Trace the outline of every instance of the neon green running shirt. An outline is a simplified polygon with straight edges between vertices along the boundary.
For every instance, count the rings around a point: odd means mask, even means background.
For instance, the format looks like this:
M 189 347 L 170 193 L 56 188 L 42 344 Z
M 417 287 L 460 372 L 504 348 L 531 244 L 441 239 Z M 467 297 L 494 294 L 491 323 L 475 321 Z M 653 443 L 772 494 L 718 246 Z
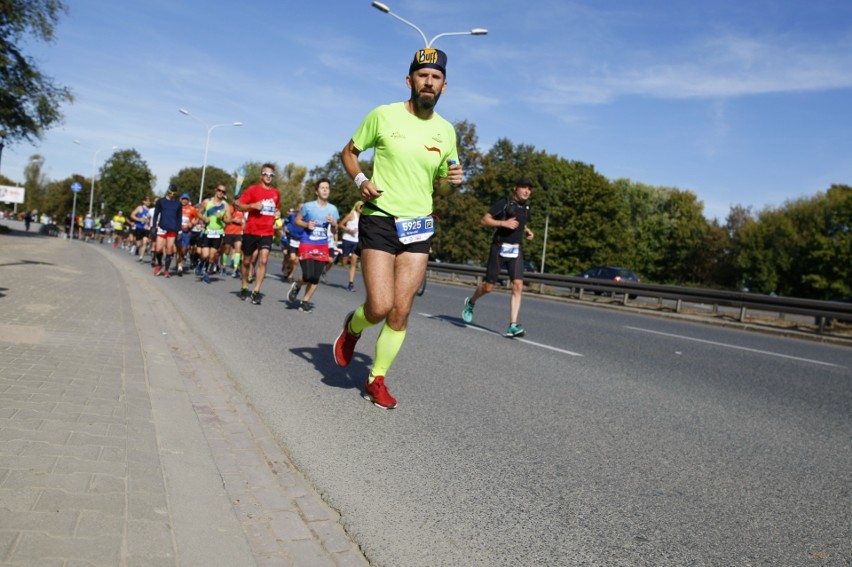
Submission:
M 459 161 L 456 140 L 456 134 L 452 124 L 436 113 L 429 120 L 423 120 L 408 112 L 404 102 L 378 106 L 368 114 L 352 138 L 355 148 L 361 151 L 371 148 L 375 149 L 373 176 L 371 180 L 383 194 L 372 202 L 383 211 L 377 211 L 368 206 L 364 207 L 363 214 L 392 215 L 399 218 L 415 218 L 429 215 L 433 209 L 433 180 L 447 176 L 448 160 Z
M 226 211 L 226 203 L 222 202 L 217 205 L 211 198 L 206 204 L 205 208 L 201 214 L 208 217 L 208 222 L 204 232 L 207 234 L 212 234 L 220 237 L 224 235 L 224 223 L 223 219 L 218 217 L 218 213 Z

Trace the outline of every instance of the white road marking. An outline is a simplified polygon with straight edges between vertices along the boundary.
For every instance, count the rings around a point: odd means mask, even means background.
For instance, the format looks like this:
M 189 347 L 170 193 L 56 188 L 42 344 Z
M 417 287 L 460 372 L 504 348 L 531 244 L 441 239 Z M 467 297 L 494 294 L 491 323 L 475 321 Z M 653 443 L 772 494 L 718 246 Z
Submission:
M 582 357 L 582 354 L 571 351 L 532 341 L 522 338 L 514 337 L 513 340 L 525 343 L 534 346 L 554 351 L 571 356 Z M 506 338 L 503 334 L 495 332 L 491 330 L 480 327 L 470 325 L 462 323 L 464 324 L 458 325 L 469 329 L 495 335 Z M 420 315 L 427 318 L 441 320 L 446 318 L 441 316 L 437 316 L 425 313 L 417 313 Z
M 724 343 L 695 338 L 635 327 L 627 326 L 625 328 L 641 332 L 665 336 L 683 340 L 707 344 L 771 356 L 832 367 L 843 368 L 843 366 L 822 361 L 792 356 L 774 352 L 755 349 Z

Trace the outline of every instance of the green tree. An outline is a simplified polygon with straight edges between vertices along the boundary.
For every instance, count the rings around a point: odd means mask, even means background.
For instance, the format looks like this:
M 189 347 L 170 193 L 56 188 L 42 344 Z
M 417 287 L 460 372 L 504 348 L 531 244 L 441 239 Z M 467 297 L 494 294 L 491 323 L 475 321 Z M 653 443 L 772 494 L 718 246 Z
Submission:
M 553 191 L 549 202 L 551 214 L 550 224 L 552 228 L 548 241 L 548 263 L 556 273 L 571 274 L 594 265 L 623 265 L 630 255 L 633 244 L 628 228 L 628 213 L 625 204 L 616 188 L 590 165 L 579 162 L 562 161 L 556 174 L 557 191 Z
M 147 164 L 135 149 L 116 151 L 103 165 L 100 170 L 100 182 L 95 185 L 95 203 L 102 203 L 104 213 L 110 216 L 120 210 L 128 214 L 146 196 L 150 196 L 153 190 L 155 179 Z
M 703 213 L 703 205 L 692 192 L 669 188 L 665 190 L 668 197 L 665 206 L 665 212 L 671 221 L 670 231 L 666 240 L 666 272 L 669 277 L 658 281 L 665 282 L 672 281 L 680 284 L 693 283 L 701 283 L 701 275 L 702 271 L 700 254 L 701 248 L 705 241 L 708 225 Z
M 480 171 L 466 181 L 466 191 L 448 199 L 446 209 L 435 207 L 450 220 L 436 238 L 436 246 L 441 252 L 441 259 L 454 262 L 472 261 L 480 265 L 486 261 L 492 232 L 481 227 L 479 220 L 497 199 L 511 195 L 515 181 L 520 177 L 530 177 L 534 185 L 530 203 L 532 216 L 530 227 L 536 235 L 535 239 L 524 243 L 525 257 L 537 265 L 541 265 L 545 223 L 549 226 L 545 268 L 548 272 L 570 274 L 596 263 L 617 262 L 623 254 L 623 238 L 626 219 L 625 209 L 618 193 L 608 180 L 596 172 L 592 166 L 551 155 L 527 145 L 515 145 L 507 139 L 500 139 L 482 158 Z M 465 201 L 467 192 L 475 201 Z
M 5 0 L 0 3 L 0 127 L 7 132 L 8 142 L 25 141 L 31 142 L 42 137 L 44 131 L 60 122 L 63 117 L 59 110 L 62 104 L 73 100 L 70 90 L 55 84 L 51 78 L 42 74 L 33 59 L 25 55 L 20 47 L 29 36 L 39 41 L 52 42 L 54 38 L 54 29 L 61 13 L 68 10 L 62 0 Z
M 43 211 L 46 198 L 48 181 L 43 172 L 43 168 L 45 160 L 41 155 L 35 154 L 31 158 L 24 170 L 24 182 L 25 194 L 23 208 L 25 210 L 34 210 Z
M 178 189 L 178 194 L 188 193 L 193 203 L 197 201 L 200 192 L 200 188 L 202 168 L 198 167 L 189 167 L 181 170 L 175 175 L 170 178 L 169 183 L 175 184 Z M 215 166 L 208 166 L 204 171 L 204 177 L 205 187 L 203 193 L 203 198 L 210 198 L 213 194 L 213 189 L 220 184 L 224 185 L 228 191 L 228 195 L 232 194 L 236 181 L 235 176 Z
M 307 168 L 290 162 L 282 168 L 278 169 L 278 176 L 275 185 L 280 190 L 282 208 L 296 207 L 301 202 L 314 199 L 313 186 L 313 180 L 307 179 L 308 173 Z
M 720 287 L 729 288 L 735 285 L 732 266 L 727 252 L 730 248 L 731 242 L 726 227 L 719 224 L 714 218 L 705 228 L 701 240 L 693 256 L 694 265 L 693 269 L 695 278 L 694 282 L 704 287 Z
M 712 285 L 720 265 L 714 254 L 723 254 L 727 244 L 724 229 L 717 224 L 712 227 L 703 216 L 703 205 L 692 192 L 666 187 L 655 187 L 621 178 L 613 183 L 618 190 L 628 210 L 627 236 L 625 243 L 626 264 L 640 274 L 644 279 L 661 283 L 670 283 Z
M 756 222 L 746 224 L 740 228 L 737 241 L 737 254 L 735 258 L 735 264 L 740 273 L 743 286 L 751 292 L 763 293 L 776 292 L 782 295 L 792 295 L 791 290 L 781 284 L 784 279 L 781 274 L 788 272 L 793 260 L 792 252 L 795 248 L 796 235 L 794 226 L 783 212 L 775 209 L 767 208 L 757 214 Z
M 781 273 L 780 287 L 785 293 L 799 297 L 830 299 L 834 297 L 850 295 L 850 260 L 852 256 L 852 235 L 849 230 L 852 225 L 852 189 L 848 186 L 834 185 L 827 192 L 789 202 L 779 211 L 789 219 L 797 238 L 792 240 L 790 253 L 792 260 L 787 270 Z
M 803 296 L 825 299 L 852 295 L 852 187 L 845 185 L 834 185 L 824 194 L 820 194 L 814 197 L 811 204 L 813 219 L 802 218 L 800 228 L 806 232 L 805 247 L 801 254 L 805 268 L 801 275 L 801 279 Z
M 619 179 L 613 182 L 627 208 L 628 220 L 627 227 L 628 235 L 625 239 L 630 245 L 625 264 L 645 279 L 653 281 L 665 281 L 665 248 L 670 229 L 670 220 L 665 213 L 665 205 L 666 195 L 649 185 L 633 182 L 628 179 Z
M 51 181 L 47 184 L 46 197 L 44 207 L 45 213 L 56 218 L 59 225 L 66 214 L 71 213 L 73 204 L 73 193 L 70 188 L 75 181 L 85 188 L 89 187 L 90 180 L 79 174 L 75 174 L 70 177 L 59 181 Z M 77 197 L 77 212 L 88 209 L 86 201 L 80 197 L 83 193 L 82 191 Z M 99 209 L 94 209 L 95 214 L 99 214 Z M 88 196 L 88 192 L 86 192 L 86 199 Z
M 457 143 L 460 162 L 463 167 L 466 178 L 470 179 L 482 173 L 484 156 L 478 146 L 478 137 L 475 124 L 465 121 L 461 121 L 453 124 L 457 135 Z M 464 191 L 464 184 L 461 189 Z
M 788 201 L 781 208 L 767 208 L 759 212 L 754 219 L 747 217 L 739 222 L 732 241 L 734 263 L 745 286 L 753 292 L 763 293 L 776 292 L 781 295 L 806 298 L 823 299 L 852 295 L 850 280 L 852 266 L 852 188 L 845 185 L 834 185 L 826 192 L 810 197 Z
M 744 246 L 746 241 L 746 237 L 756 222 L 752 209 L 741 205 L 731 206 L 724 228 L 726 232 L 729 244 L 725 252 L 725 263 L 727 272 L 719 282 L 722 287 L 727 287 L 738 290 L 747 287 L 745 274 L 740 261 L 745 253 Z
M 482 252 L 484 248 L 487 255 L 488 233 L 480 228 L 480 220 L 485 211 L 469 182 L 482 173 L 484 156 L 478 146 L 478 138 L 475 125 L 466 121 L 454 123 L 457 139 L 459 158 L 465 173 L 465 180 L 459 188 L 446 193 L 436 192 L 434 196 L 433 208 L 436 221 L 436 231 L 432 244 L 432 257 L 446 262 L 457 263 L 483 263 Z
M 446 195 L 436 194 L 434 200 L 434 216 L 436 220 L 436 230 L 432 244 L 433 258 L 446 262 L 463 264 L 468 263 L 483 264 L 487 259 L 490 233 L 480 226 L 480 220 L 485 211 L 484 207 L 471 191 L 453 191 Z

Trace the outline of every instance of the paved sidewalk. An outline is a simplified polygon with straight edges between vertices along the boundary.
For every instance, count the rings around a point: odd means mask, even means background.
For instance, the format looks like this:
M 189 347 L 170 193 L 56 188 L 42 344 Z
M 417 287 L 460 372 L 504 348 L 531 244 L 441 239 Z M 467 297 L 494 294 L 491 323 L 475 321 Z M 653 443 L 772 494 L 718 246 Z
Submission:
M 79 566 L 366 566 L 368 562 L 340 526 L 336 512 L 329 508 L 301 475 L 220 366 L 175 311 L 152 277 L 142 278 L 142 270 L 122 270 L 110 248 L 14 230 L 10 235 L 0 235 L 0 565 Z

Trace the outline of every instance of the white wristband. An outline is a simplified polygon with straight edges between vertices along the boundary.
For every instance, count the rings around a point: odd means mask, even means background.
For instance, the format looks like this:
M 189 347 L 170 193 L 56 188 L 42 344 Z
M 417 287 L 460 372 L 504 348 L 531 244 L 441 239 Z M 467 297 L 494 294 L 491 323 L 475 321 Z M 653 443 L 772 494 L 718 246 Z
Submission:
M 360 172 L 355 176 L 354 181 L 359 190 L 360 189 L 362 184 L 368 180 L 367 176 L 362 172 Z

